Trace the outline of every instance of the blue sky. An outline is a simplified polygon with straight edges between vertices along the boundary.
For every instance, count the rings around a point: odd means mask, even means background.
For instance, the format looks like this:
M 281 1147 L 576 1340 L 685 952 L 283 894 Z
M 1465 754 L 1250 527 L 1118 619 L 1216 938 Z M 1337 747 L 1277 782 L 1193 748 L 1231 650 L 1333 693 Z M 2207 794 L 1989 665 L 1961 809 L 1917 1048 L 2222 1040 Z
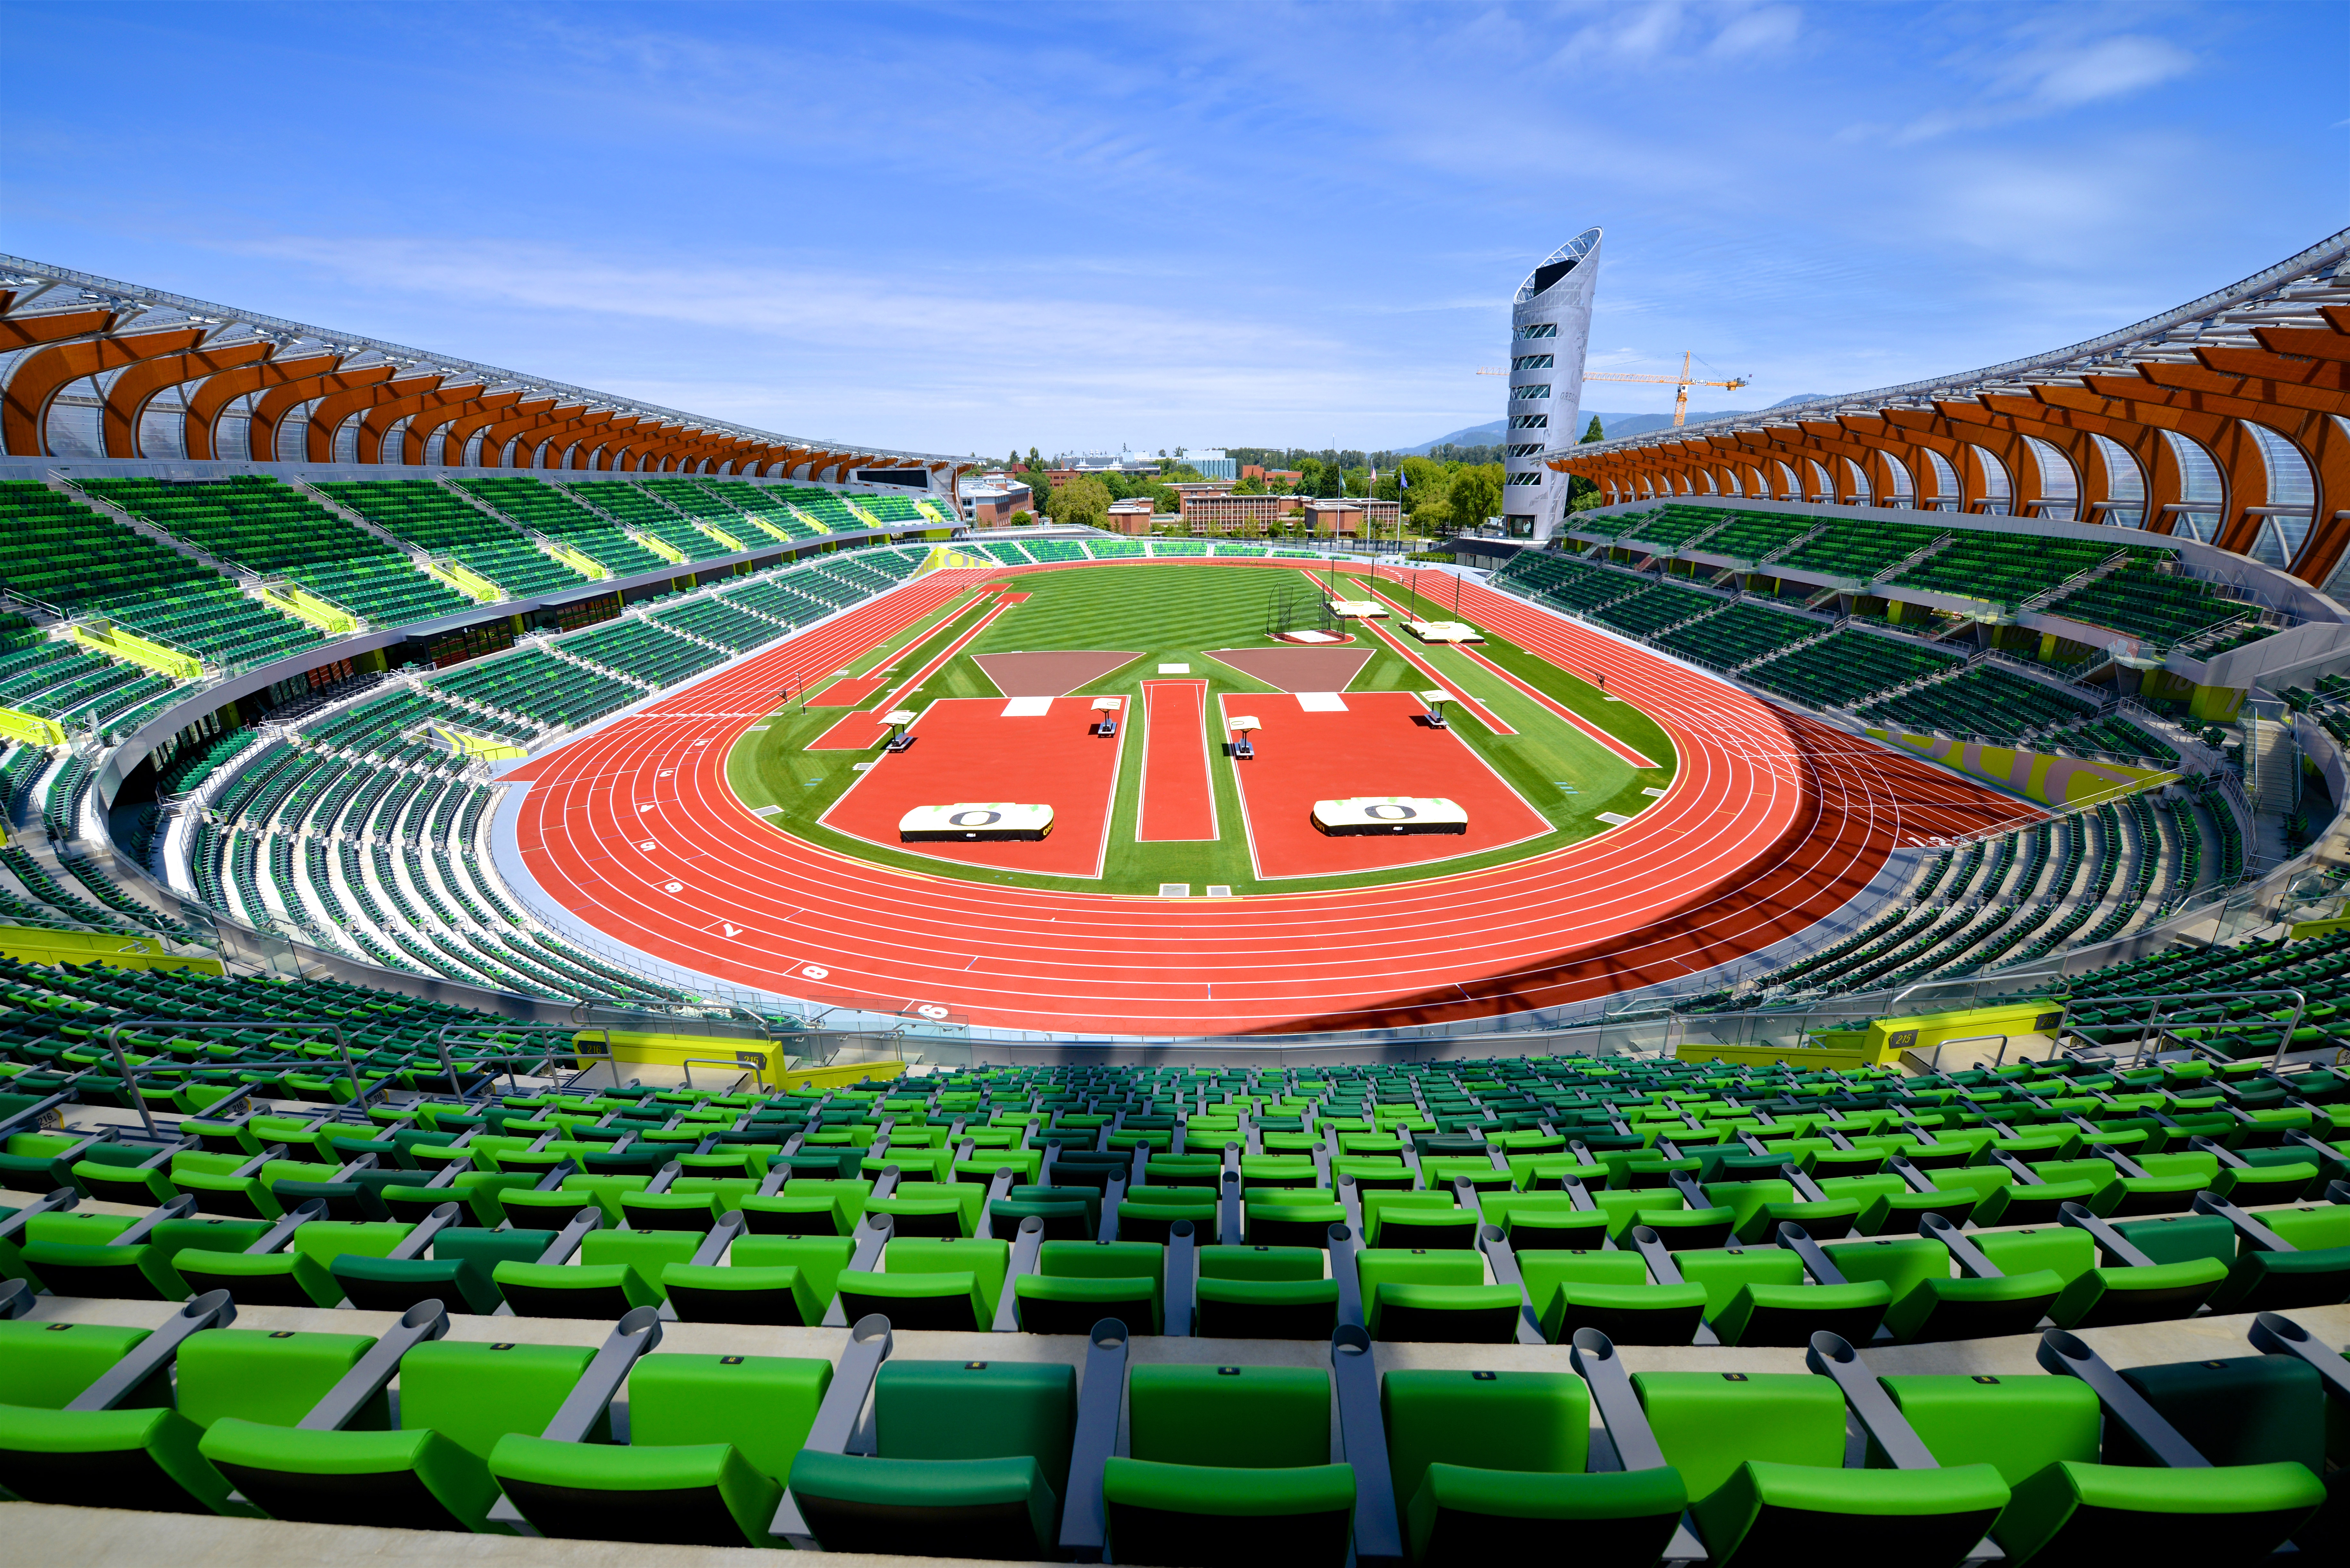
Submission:
M 2350 223 L 2343 74 L 2350 7 L 2335 5 L 1760 4 L 1485 5 L 0 5 L 12 155 L 0 177 L 0 250 L 807 436 L 928 451 L 1413 442 L 1498 416 L 1508 296 L 1534 262 L 1586 224 L 1606 227 L 1591 368 L 1662 371 L 1686 348 L 1755 384 L 1715 407 L 1871 387 L 2050 348 L 2138 318 L 2253 272 Z M 1666 409 L 1670 389 L 1607 385 L 1586 391 L 1586 408 Z

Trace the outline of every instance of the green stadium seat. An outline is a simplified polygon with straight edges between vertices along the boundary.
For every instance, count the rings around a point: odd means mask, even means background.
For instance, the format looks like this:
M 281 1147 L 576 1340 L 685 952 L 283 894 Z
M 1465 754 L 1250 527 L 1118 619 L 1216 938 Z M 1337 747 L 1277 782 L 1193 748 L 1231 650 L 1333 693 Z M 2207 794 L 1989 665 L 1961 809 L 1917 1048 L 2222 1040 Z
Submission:
M 1330 1461 L 1331 1386 L 1329 1373 L 1317 1367 L 1148 1366 L 1134 1367 L 1127 1383 L 1130 1454 L 1107 1459 L 1102 1482 L 1111 1549 L 1117 1561 L 1157 1564 L 1274 1560 L 1338 1568 L 1347 1559 L 1356 1499 L 1355 1468 Z

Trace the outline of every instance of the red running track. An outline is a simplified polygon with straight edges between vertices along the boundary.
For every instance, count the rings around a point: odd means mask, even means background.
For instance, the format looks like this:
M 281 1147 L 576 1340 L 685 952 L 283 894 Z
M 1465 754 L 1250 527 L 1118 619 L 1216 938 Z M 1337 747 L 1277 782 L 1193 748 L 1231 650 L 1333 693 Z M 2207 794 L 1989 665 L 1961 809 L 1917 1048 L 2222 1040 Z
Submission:
M 1204 680 L 1164 680 L 1141 682 L 1144 711 L 1144 757 L 1136 837 L 1142 842 L 1209 841 L 1218 837 L 1216 805 L 1211 774 L 1204 704 L 1208 683 Z
M 936 573 L 505 774 L 532 784 L 514 818 L 521 853 L 540 890 L 601 930 L 663 961 L 741 985 L 897 1012 L 920 1008 L 987 1025 L 1082 1033 L 1200 1035 L 1400 1026 L 1574 1004 L 1739 959 L 1807 928 L 1864 888 L 1894 846 L 2037 818 L 2032 807 L 1762 701 L 1671 660 L 1479 586 L 1461 589 L 1461 614 L 1556 664 L 1607 675 L 1607 687 L 1665 726 L 1683 761 L 1669 794 L 1621 830 L 1493 869 L 1358 891 L 1170 901 L 974 884 L 882 867 L 795 839 L 752 815 L 725 786 L 724 754 L 744 728 L 764 717 L 788 671 L 836 670 L 970 586 L 1019 573 L 996 569 Z

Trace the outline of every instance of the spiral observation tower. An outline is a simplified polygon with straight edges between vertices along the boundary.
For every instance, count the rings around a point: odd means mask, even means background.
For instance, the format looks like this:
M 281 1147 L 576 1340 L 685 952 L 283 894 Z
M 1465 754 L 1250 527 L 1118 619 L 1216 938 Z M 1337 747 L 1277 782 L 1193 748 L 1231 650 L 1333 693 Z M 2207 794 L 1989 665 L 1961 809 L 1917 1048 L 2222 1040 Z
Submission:
M 1603 233 L 1596 225 L 1582 232 L 1543 259 L 1520 286 L 1513 302 L 1503 514 L 1506 533 L 1515 538 L 1546 537 L 1564 513 L 1567 486 L 1542 460 L 1548 450 L 1573 445 Z

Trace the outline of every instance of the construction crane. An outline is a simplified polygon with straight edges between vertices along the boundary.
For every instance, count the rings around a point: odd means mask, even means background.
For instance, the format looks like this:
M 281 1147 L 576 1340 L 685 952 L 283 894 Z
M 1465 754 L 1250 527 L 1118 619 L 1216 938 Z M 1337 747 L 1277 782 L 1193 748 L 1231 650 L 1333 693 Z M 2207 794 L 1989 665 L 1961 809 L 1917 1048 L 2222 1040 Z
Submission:
M 1693 384 L 1734 390 L 1751 384 L 1751 378 L 1734 377 L 1726 380 L 1705 380 L 1692 378 L 1689 370 L 1693 356 L 1685 351 L 1682 373 L 1677 377 L 1611 372 L 1586 372 L 1583 379 L 1586 381 L 1640 382 L 1675 385 L 1678 389 L 1672 427 L 1679 429 L 1685 425 L 1689 389 Z M 1504 376 L 1512 373 L 1507 368 L 1479 368 L 1475 374 Z
M 1690 373 L 1691 355 L 1685 351 L 1682 372 L 1679 377 L 1607 372 L 1586 372 L 1585 381 L 1643 382 L 1676 385 L 1677 393 L 1672 423 L 1675 429 L 1683 428 L 1686 420 L 1690 387 L 1698 385 L 1734 390 L 1751 384 L 1751 378 L 1733 377 L 1726 380 L 1708 380 L 1693 379 Z

